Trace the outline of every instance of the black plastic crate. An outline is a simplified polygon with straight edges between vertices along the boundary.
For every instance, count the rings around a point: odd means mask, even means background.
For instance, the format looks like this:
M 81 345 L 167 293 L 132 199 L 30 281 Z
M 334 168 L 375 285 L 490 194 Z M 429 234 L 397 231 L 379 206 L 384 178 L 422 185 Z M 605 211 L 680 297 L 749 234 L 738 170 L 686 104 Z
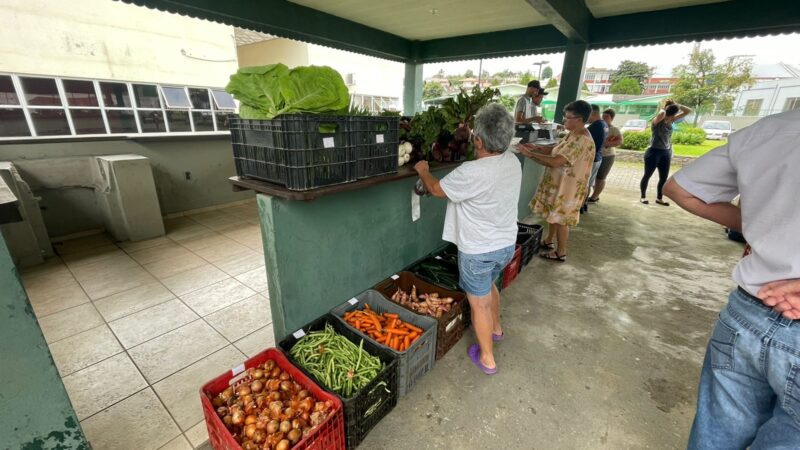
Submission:
M 533 241 L 532 254 L 538 253 L 543 233 L 543 229 L 542 225 L 534 224 L 527 224 L 518 222 L 518 227 L 519 233 L 529 233 L 534 236 Z
M 421 279 L 434 285 L 450 290 L 463 292 L 458 284 L 459 278 L 459 271 L 457 259 L 450 261 L 448 257 L 437 254 L 437 255 L 426 257 L 414 263 L 406 269 Z M 433 267 L 438 269 L 451 275 L 450 280 L 444 280 L 437 277 L 436 272 L 429 269 Z
M 398 361 L 394 353 L 375 344 L 369 340 L 361 337 L 349 328 L 341 321 L 329 314 L 325 314 L 280 341 L 279 347 L 295 366 L 324 389 L 340 398 L 344 406 L 346 443 L 348 449 L 355 449 L 363 440 L 375 425 L 396 406 L 398 399 L 398 381 L 397 377 Z M 371 355 L 379 357 L 386 367 L 367 385 L 350 398 L 345 398 L 329 389 L 323 381 L 312 375 L 307 371 L 291 356 L 290 351 L 298 341 L 307 333 L 324 329 L 326 324 L 330 324 L 337 333 L 358 344 L 363 340 L 363 349 Z
M 281 115 L 271 120 L 250 120 L 231 115 L 229 122 L 236 170 L 239 176 L 281 184 L 292 190 L 308 190 L 320 187 L 356 181 L 357 162 L 355 147 L 351 143 L 349 117 L 302 114 Z
M 399 117 L 389 117 L 351 116 L 350 121 L 350 128 L 351 144 L 355 146 L 358 163 L 357 170 L 357 178 L 361 179 L 398 172 Z
M 359 335 L 369 340 L 377 345 L 390 351 L 398 356 L 398 388 L 400 397 L 405 396 L 422 377 L 433 368 L 437 347 L 436 343 L 437 321 L 432 317 L 421 315 L 411 311 L 385 298 L 380 292 L 371 289 L 365 291 L 352 299 L 332 309 L 330 313 Z M 344 316 L 347 312 L 355 310 L 363 310 L 366 303 L 373 311 L 379 314 L 386 312 L 399 315 L 400 320 L 420 328 L 424 333 L 405 350 L 401 352 L 378 342 L 374 338 L 355 328 L 345 321 Z
M 530 233 L 525 232 L 521 233 L 518 233 L 517 236 L 516 244 L 521 247 L 521 267 L 524 267 L 530 262 L 534 255 L 534 242 L 535 236 Z

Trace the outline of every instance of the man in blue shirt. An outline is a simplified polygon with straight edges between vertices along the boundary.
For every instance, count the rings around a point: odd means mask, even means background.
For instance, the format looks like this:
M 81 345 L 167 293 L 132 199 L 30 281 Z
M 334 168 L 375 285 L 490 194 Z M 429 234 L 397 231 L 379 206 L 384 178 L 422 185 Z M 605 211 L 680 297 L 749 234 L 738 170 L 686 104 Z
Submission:
M 590 119 L 589 117 L 590 125 L 587 127 L 595 143 L 595 153 L 593 166 L 588 185 L 586 201 L 590 193 L 593 189 L 596 178 L 602 162 L 602 157 L 603 147 L 608 135 L 608 124 L 601 118 L 600 109 L 598 105 L 593 104 Z M 588 204 L 585 200 L 581 213 L 588 211 Z

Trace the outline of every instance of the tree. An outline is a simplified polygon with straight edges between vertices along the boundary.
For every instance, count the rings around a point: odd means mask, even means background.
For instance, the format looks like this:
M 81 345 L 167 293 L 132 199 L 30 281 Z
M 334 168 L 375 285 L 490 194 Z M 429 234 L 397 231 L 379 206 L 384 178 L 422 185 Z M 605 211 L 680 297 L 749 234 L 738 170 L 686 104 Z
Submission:
M 444 87 L 438 82 L 430 82 L 424 84 L 423 91 L 423 99 L 428 99 L 440 97 L 444 95 Z
M 509 112 L 513 113 L 515 109 L 518 98 L 508 95 L 503 95 L 499 97 L 498 102 L 499 103 L 506 108 Z
M 474 78 L 475 76 L 474 72 L 470 69 L 467 69 L 464 74 L 464 78 Z
M 752 85 L 754 80 L 752 76 L 752 61 L 748 59 L 739 57 L 732 57 L 720 64 L 716 64 L 716 58 L 710 49 L 701 49 L 700 44 L 696 44 L 691 52 L 688 64 L 680 65 L 673 69 L 673 75 L 679 80 L 673 87 L 673 97 L 676 102 L 687 105 L 695 111 L 694 125 L 696 126 L 701 113 L 711 111 L 716 104 L 722 110 L 730 109 L 734 93 L 744 86 Z
M 642 93 L 642 89 L 636 79 L 630 78 L 623 78 L 612 84 L 609 90 L 609 93 L 613 94 L 617 94 L 638 95 Z
M 481 78 L 484 79 L 488 79 L 492 76 L 491 75 L 487 70 L 483 70 L 481 73 Z
M 546 86 L 545 87 L 546 89 L 559 87 L 558 86 L 558 83 L 555 78 L 550 78 Z
M 445 76 L 445 73 L 444 69 L 440 69 L 437 73 L 437 77 L 442 78 Z
M 526 85 L 531 81 L 535 79 L 533 75 L 530 71 L 526 71 L 521 75 L 520 80 L 520 84 L 525 85 Z
M 497 76 L 493 76 L 491 80 L 491 86 L 497 86 L 501 84 L 502 80 L 502 79 Z
M 613 84 L 625 78 L 633 78 L 639 85 L 641 91 L 644 87 L 645 82 L 652 76 L 654 68 L 649 67 L 646 63 L 628 60 L 624 60 L 619 65 L 617 69 L 610 75 L 610 80 Z
M 542 74 L 542 79 L 551 79 L 553 75 L 553 71 L 551 67 L 549 66 L 547 66 L 543 69 Z

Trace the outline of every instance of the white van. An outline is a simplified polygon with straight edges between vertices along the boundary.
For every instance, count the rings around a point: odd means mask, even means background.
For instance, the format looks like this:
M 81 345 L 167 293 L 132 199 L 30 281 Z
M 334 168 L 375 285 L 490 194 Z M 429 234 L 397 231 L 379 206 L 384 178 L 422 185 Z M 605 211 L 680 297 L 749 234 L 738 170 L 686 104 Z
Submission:
M 732 131 L 731 123 L 728 121 L 706 121 L 702 123 L 701 127 L 704 131 L 706 135 L 706 139 L 712 140 L 716 140 L 727 139 Z
M 621 129 L 622 132 L 629 131 L 647 131 L 647 122 L 644 120 L 635 119 L 631 119 L 626 121 Z

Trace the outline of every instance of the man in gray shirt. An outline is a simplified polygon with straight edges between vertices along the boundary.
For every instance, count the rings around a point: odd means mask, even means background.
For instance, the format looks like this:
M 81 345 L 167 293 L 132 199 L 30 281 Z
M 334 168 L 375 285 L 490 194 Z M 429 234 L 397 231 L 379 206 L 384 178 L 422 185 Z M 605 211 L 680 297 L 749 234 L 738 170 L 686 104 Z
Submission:
M 688 445 L 688 449 L 800 449 L 800 204 L 797 197 L 800 190 L 800 177 L 796 172 L 800 166 L 800 109 L 763 118 L 755 124 L 732 135 L 727 144 L 713 150 L 675 174 L 664 187 L 664 194 L 689 212 L 743 233 L 753 251 L 741 259 L 733 271 L 733 278 L 739 287 L 730 294 L 728 303 L 720 314 L 708 345 L 701 375 L 696 414 Z M 730 202 L 741 193 L 741 209 Z
M 518 124 L 525 124 L 533 122 L 540 123 L 544 122 L 544 119 L 540 113 L 538 108 L 547 92 L 541 86 L 539 80 L 533 80 L 528 83 L 526 93 L 518 99 L 515 109 L 515 122 Z

